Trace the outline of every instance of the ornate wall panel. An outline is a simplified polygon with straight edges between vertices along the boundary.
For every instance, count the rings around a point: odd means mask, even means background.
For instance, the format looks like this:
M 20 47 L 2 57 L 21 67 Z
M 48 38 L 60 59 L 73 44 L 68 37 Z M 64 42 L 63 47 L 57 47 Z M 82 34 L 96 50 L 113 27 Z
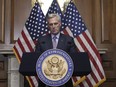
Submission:
M 116 37 L 116 33 L 115 35 L 116 29 L 116 1 L 114 0 L 101 0 L 101 4 L 102 16 L 102 43 L 108 43 L 115 44 L 116 42 L 116 38 L 113 37 Z
M 101 49 L 107 49 L 107 50 L 106 54 L 102 55 L 103 63 L 103 65 L 105 72 L 107 80 L 106 81 L 101 87 L 114 87 L 116 84 L 116 73 L 115 75 L 116 71 L 116 36 L 115 31 L 116 33 L 116 1 L 114 0 L 95 0 L 94 3 L 94 23 L 95 39 L 97 47 Z

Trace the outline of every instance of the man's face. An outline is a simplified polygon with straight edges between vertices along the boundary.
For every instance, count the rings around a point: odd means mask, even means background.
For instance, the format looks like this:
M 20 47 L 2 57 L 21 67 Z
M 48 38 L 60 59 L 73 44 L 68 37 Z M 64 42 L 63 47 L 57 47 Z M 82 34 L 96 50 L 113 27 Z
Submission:
M 56 18 L 58 17 L 54 17 L 50 19 L 48 19 L 48 26 L 52 34 L 56 35 L 57 34 L 60 32 L 61 22 Z

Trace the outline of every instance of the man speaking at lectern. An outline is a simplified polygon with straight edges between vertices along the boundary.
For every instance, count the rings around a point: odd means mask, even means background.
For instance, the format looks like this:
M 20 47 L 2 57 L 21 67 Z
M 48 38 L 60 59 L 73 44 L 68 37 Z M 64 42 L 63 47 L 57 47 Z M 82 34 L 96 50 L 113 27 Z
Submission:
M 51 34 L 45 35 L 47 36 L 40 36 L 42 37 L 38 38 L 38 42 L 36 46 L 35 52 L 43 53 L 45 51 L 49 49 L 60 49 L 68 53 L 69 54 L 73 52 L 76 52 L 76 46 L 74 42 L 73 38 L 67 35 L 62 34 L 60 33 L 61 25 L 61 19 L 59 15 L 58 14 L 54 14 L 55 13 L 51 14 L 48 14 L 47 20 L 48 24 L 48 28 L 50 29 Z M 65 84 L 65 87 L 73 87 L 72 79 L 70 77 L 70 80 L 66 83 Z M 39 87 L 46 87 L 46 86 L 43 82 L 39 80 Z M 64 86 L 60 86 L 60 87 L 64 87 Z

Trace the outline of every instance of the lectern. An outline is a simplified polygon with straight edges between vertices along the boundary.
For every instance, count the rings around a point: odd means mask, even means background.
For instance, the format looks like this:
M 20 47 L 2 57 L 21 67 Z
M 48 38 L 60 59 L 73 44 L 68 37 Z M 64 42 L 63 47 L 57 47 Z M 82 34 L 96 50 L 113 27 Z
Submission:
M 71 57 L 73 61 L 74 65 L 74 71 L 73 76 L 80 76 L 89 75 L 87 74 L 91 73 L 91 67 L 88 55 L 86 52 L 78 52 L 76 53 L 71 53 L 69 54 Z M 34 52 L 30 52 L 32 53 L 23 53 L 22 59 L 21 62 L 19 69 L 19 71 L 22 75 L 27 76 L 36 76 L 37 75 L 36 72 L 36 62 L 40 55 L 41 54 Z

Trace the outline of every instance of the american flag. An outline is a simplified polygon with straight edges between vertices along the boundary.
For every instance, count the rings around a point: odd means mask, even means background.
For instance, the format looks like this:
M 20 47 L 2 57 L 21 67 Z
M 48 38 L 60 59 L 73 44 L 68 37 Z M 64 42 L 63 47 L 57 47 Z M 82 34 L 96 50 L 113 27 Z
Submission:
M 27 20 L 23 29 L 21 33 L 21 35 L 18 39 L 13 48 L 13 50 L 20 64 L 22 56 L 23 52 L 33 52 L 35 47 L 36 41 L 38 40 L 39 36 L 47 34 L 49 32 L 46 26 L 46 22 L 45 17 L 38 3 L 35 3 L 35 4 L 31 11 L 30 15 Z M 34 76 L 29 76 L 31 77 L 26 77 L 29 82 L 30 86 L 31 87 L 38 87 L 38 80 L 37 80 L 38 78 Z
M 91 36 L 87 29 L 87 28 L 84 23 L 84 21 L 83 21 L 81 16 L 78 11 L 75 5 L 72 0 L 71 0 L 67 7 L 66 12 L 64 14 L 64 22 L 66 27 L 67 25 L 66 29 L 62 30 L 66 33 L 75 38 L 74 39 L 76 45 L 79 52 L 88 52 L 89 58 L 91 65 L 92 70 L 91 74 L 87 75 L 85 80 L 78 85 L 76 86 L 79 87 L 98 87 L 98 85 L 99 85 L 106 80 L 104 72 L 102 65 L 102 64 L 101 60 L 100 55 L 94 42 L 93 41 Z M 78 80 L 78 77 L 77 78 Z
M 48 10 L 47 15 L 52 13 L 56 13 L 60 15 L 62 19 L 62 15 L 63 17 L 59 4 L 57 2 L 57 0 L 53 0 L 52 4 L 51 5 Z

